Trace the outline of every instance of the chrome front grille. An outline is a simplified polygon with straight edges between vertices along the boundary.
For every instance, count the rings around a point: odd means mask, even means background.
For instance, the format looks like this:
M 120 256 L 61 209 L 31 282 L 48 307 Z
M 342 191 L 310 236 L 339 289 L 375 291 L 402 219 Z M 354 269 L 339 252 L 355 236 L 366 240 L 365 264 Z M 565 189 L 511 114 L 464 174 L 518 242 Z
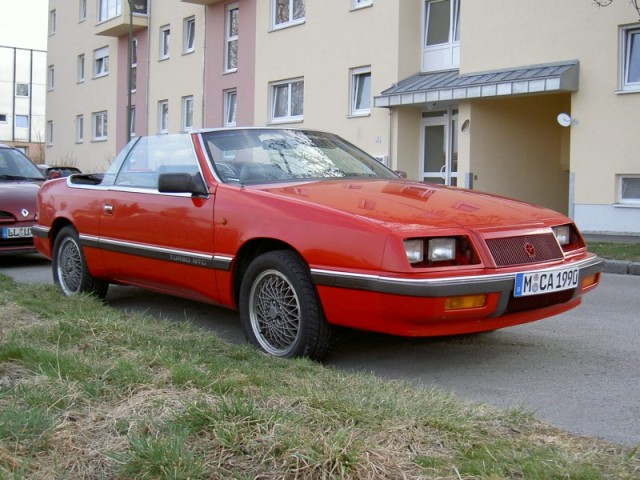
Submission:
M 489 239 L 486 242 L 496 264 L 498 267 L 531 264 L 548 261 L 563 259 L 563 253 L 553 233 L 545 233 L 503 238 Z

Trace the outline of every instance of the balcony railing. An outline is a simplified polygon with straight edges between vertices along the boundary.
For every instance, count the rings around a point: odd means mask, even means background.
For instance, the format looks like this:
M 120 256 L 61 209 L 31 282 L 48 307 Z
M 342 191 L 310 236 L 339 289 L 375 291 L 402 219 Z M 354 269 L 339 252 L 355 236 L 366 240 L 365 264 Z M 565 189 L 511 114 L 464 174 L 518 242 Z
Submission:
M 149 0 L 121 0 L 122 4 L 121 13 L 112 17 L 102 21 L 96 25 L 96 34 L 107 36 L 120 37 L 128 34 L 131 19 L 131 26 L 133 31 L 137 31 L 148 27 L 149 22 L 148 17 L 148 6 Z

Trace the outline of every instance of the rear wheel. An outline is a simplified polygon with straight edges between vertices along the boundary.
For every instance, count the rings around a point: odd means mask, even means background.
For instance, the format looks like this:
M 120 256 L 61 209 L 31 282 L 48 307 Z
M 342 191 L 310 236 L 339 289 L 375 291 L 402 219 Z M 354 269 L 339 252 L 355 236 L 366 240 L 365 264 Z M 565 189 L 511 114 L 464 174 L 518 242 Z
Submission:
M 334 335 L 332 327 L 326 322 L 320 302 L 306 266 L 299 256 L 293 252 L 284 250 L 265 253 L 253 260 L 243 278 L 240 294 L 240 319 L 248 341 L 271 355 L 284 358 L 307 357 L 316 360 L 321 360 L 332 347 Z
M 67 226 L 62 229 L 57 236 L 54 243 L 52 263 L 54 282 L 62 291 L 67 296 L 74 295 L 80 293 L 89 293 L 101 298 L 105 298 L 108 288 L 108 283 L 104 281 L 93 278 L 89 272 L 77 231 L 71 226 Z

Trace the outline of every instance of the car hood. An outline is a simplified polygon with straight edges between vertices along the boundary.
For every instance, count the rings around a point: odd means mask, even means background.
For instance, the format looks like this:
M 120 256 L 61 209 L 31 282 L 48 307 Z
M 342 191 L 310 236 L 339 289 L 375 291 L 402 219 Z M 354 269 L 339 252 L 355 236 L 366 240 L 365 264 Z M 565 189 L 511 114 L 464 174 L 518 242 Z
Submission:
M 395 230 L 409 230 L 426 227 L 447 228 L 455 227 L 481 229 L 491 229 L 502 226 L 536 228 L 551 222 L 563 222 L 568 221 L 565 216 L 545 208 L 503 197 L 475 191 L 409 181 L 376 180 L 352 181 L 343 180 L 304 183 L 282 186 L 265 186 L 259 189 L 275 195 L 294 199 L 299 202 L 315 204 L 361 217 Z
M 28 220 L 33 220 L 36 212 L 37 199 L 37 195 L 40 185 L 35 183 L 8 182 L 0 184 L 0 210 L 10 212 L 17 219 L 21 221 Z

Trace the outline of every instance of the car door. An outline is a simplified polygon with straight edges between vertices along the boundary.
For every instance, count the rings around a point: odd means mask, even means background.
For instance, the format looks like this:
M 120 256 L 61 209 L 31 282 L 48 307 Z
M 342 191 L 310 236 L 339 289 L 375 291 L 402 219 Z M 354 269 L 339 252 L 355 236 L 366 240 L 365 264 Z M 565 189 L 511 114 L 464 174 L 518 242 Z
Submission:
M 107 191 L 101 206 L 100 241 L 107 276 L 116 281 L 201 300 L 216 301 L 217 291 L 213 266 L 213 223 L 214 195 L 193 195 L 186 193 L 160 193 L 158 189 L 158 179 L 161 173 L 187 173 L 191 175 L 202 175 L 191 137 L 187 134 L 142 137 L 132 148 Z

